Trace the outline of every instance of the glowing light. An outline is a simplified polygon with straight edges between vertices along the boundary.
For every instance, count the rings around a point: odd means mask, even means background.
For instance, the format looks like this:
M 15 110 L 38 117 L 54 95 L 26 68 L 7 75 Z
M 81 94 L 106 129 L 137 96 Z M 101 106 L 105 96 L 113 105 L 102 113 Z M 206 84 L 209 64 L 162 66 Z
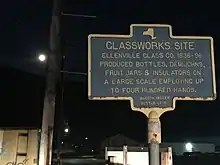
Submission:
M 193 147 L 192 143 L 189 142 L 185 144 L 185 148 L 187 152 L 192 152 L 193 148 Z
M 66 127 L 64 130 L 65 133 L 68 133 L 69 131 L 68 127 L 67 129 Z
M 39 61 L 44 62 L 46 59 L 46 55 L 42 54 L 41 53 L 38 57 Z

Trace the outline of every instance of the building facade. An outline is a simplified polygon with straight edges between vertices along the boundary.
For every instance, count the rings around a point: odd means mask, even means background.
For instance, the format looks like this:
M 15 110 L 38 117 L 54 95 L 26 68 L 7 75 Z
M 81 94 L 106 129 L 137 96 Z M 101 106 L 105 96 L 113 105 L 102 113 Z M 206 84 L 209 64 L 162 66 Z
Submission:
M 216 147 L 214 141 L 195 141 L 195 139 L 192 143 L 190 142 L 187 143 L 183 142 L 177 142 L 179 143 L 174 142 L 166 143 L 162 143 L 160 144 L 160 148 L 165 148 L 172 147 L 173 154 L 176 155 L 182 155 L 186 152 L 190 152 L 207 153 L 214 153 L 216 149 Z M 122 148 L 124 146 L 132 147 L 136 147 L 140 149 L 143 147 L 144 149 L 147 145 L 148 147 L 148 144 L 141 143 L 131 139 L 121 134 L 117 134 L 117 135 L 110 137 L 103 141 L 101 145 L 101 150 L 103 151 L 105 147 L 113 147 L 118 148 L 118 147 Z M 214 143 L 211 143 L 212 142 Z

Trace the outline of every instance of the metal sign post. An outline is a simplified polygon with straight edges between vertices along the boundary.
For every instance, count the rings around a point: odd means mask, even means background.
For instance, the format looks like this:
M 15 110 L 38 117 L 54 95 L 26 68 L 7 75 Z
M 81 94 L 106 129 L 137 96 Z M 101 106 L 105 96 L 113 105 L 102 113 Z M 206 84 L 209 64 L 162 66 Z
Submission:
M 159 145 L 161 142 L 161 126 L 159 118 L 165 112 L 170 111 L 175 109 L 176 100 L 199 100 L 203 101 L 210 100 L 214 100 L 216 96 L 215 71 L 214 66 L 214 52 L 213 39 L 210 37 L 179 36 L 172 36 L 172 29 L 170 25 L 148 24 L 134 24 L 130 26 L 130 35 L 113 35 L 91 34 L 88 38 L 88 97 L 92 100 L 130 100 L 132 110 L 143 112 L 149 118 L 148 123 L 148 141 L 150 148 L 150 165 L 159 165 L 160 160 L 159 153 Z

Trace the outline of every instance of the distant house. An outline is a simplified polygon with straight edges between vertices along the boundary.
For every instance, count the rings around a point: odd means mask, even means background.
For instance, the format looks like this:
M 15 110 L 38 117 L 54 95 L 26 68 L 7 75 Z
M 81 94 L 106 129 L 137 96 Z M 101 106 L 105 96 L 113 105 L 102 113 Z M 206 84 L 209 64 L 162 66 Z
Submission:
M 192 137 L 191 140 L 192 141 L 195 143 L 205 143 L 214 144 L 215 146 L 215 150 L 216 152 L 220 152 L 220 136 L 211 136 L 207 137 Z
M 176 155 L 181 155 L 185 153 L 186 152 L 192 152 L 209 153 L 214 153 L 215 151 L 215 145 L 210 143 L 189 143 L 191 142 L 186 143 L 182 142 L 183 143 L 177 143 L 173 142 L 175 143 L 161 143 L 160 146 L 162 148 L 172 147 L 173 154 Z
M 138 142 L 125 136 L 121 134 L 117 134 L 117 135 L 110 137 L 104 140 L 101 144 L 101 149 L 104 149 L 106 147 L 121 147 L 125 145 L 130 146 L 140 146 L 142 145 Z
M 215 145 L 214 143 L 210 143 L 211 141 L 208 144 L 206 141 L 206 143 L 198 141 L 193 141 L 190 144 L 191 149 L 190 147 L 186 145 L 189 143 L 181 142 L 177 143 L 173 142 L 168 143 L 164 142 L 160 144 L 160 148 L 165 148 L 172 147 L 173 153 L 173 154 L 177 155 L 181 155 L 185 152 L 194 152 L 207 153 L 211 153 L 215 152 Z M 129 149 L 130 147 L 130 151 L 135 151 L 139 150 L 143 151 L 148 148 L 143 146 L 148 146 L 148 144 L 144 144 L 140 143 L 121 134 L 117 134 L 117 135 L 110 137 L 106 139 L 101 143 L 101 148 L 99 148 L 103 151 L 105 147 L 110 147 L 108 148 L 115 151 L 116 150 L 123 150 L 123 146 L 128 146 Z

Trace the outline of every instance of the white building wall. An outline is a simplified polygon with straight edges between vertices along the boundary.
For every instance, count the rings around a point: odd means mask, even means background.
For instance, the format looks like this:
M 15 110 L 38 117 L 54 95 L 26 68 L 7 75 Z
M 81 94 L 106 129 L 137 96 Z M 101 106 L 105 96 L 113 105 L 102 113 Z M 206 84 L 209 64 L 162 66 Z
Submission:
M 214 153 L 215 151 L 215 145 L 213 144 L 197 143 L 191 143 L 193 147 L 192 150 L 192 152 L 210 153 Z M 173 151 L 173 153 L 177 155 L 181 155 L 185 152 L 188 152 L 185 145 L 187 144 L 185 143 L 162 143 L 161 146 L 163 148 L 172 147 Z
M 148 152 L 127 152 L 127 164 L 130 165 L 148 165 L 149 163 L 149 159 Z M 123 151 L 107 151 L 107 153 L 108 157 L 112 157 L 111 162 L 116 163 L 123 164 Z

